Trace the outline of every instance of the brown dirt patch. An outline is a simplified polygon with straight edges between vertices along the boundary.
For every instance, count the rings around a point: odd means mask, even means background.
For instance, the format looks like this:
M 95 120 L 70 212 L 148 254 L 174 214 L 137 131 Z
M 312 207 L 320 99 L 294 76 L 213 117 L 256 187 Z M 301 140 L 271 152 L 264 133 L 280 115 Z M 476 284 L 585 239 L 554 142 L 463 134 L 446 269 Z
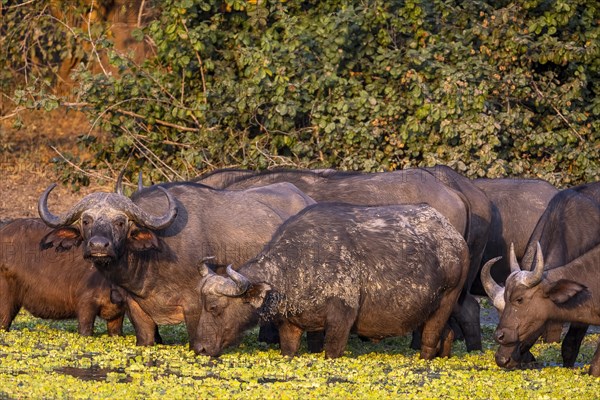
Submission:
M 83 158 L 93 156 L 80 149 L 77 144 L 78 136 L 89 133 L 90 125 L 83 114 L 74 111 L 56 110 L 49 113 L 44 111 L 24 112 L 20 115 L 24 124 L 20 129 L 13 126 L 14 118 L 0 120 L 0 221 L 21 217 L 37 217 L 37 201 L 41 193 L 52 183 L 59 183 L 59 187 L 54 190 L 49 200 L 49 206 L 52 211 L 59 212 L 63 211 L 86 194 L 99 190 L 113 190 L 111 182 L 101 182 L 91 177 L 92 185 L 76 190 L 68 186 L 60 185 L 60 171 L 53 159 L 59 157 L 58 153 L 51 148 L 55 147 L 60 153 L 70 153 Z

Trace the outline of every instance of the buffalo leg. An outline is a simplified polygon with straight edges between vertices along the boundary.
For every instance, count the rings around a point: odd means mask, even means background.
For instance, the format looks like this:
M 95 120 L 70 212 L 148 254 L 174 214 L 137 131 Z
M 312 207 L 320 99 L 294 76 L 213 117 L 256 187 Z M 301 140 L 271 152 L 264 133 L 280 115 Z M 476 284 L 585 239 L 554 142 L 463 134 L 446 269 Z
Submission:
M 582 342 L 588 329 L 588 325 L 574 324 L 572 323 L 570 326 L 568 331 L 563 340 L 561 348 L 561 352 L 563 360 L 564 367 L 573 368 Z
M 292 356 L 296 355 L 299 349 L 303 330 L 299 327 L 291 323 L 286 320 L 284 320 L 279 326 L 280 348 L 283 355 L 288 356 Z
M 9 284 L 4 278 L 0 278 L 0 329 L 8 331 L 14 319 L 20 310 L 20 305 L 18 305 Z
M 279 338 L 279 334 L 278 330 L 276 326 L 273 322 L 267 322 L 260 325 L 258 339 L 258 341 L 263 342 L 269 344 L 276 344 L 280 342 Z
M 130 318 L 136 333 L 136 345 L 141 346 L 147 346 L 152 345 L 158 342 L 156 340 L 157 326 L 147 313 L 141 309 L 138 303 L 128 297 L 127 304 Z
M 328 302 L 326 315 L 324 349 L 326 358 L 336 358 L 342 356 L 346 347 L 352 326 L 357 317 L 357 310 L 347 306 L 340 299 L 335 299 Z
M 596 377 L 600 377 L 600 342 L 596 350 L 592 359 L 590 367 L 589 374 Z
M 324 341 L 324 331 L 313 331 L 311 332 L 307 332 L 306 336 L 307 340 L 307 348 L 310 353 L 318 353 L 323 351 Z
M 106 322 L 108 335 L 111 336 L 123 336 L 123 327 L 124 317 L 123 315 L 121 316 L 111 320 L 107 320 Z
M 474 351 L 482 349 L 480 318 L 480 307 L 475 297 L 467 293 L 464 297 L 462 304 L 459 305 L 454 315 L 463 334 L 465 341 L 467 351 Z
M 420 326 L 418 329 L 412 332 L 412 336 L 410 346 L 411 349 L 418 350 L 421 348 L 421 339 L 423 331 L 423 326 Z
M 200 314 L 192 310 L 186 309 L 184 312 L 185 323 L 188 334 L 188 339 L 190 350 L 194 350 L 194 347 L 196 343 L 196 339 L 200 318 Z
M 78 324 L 78 331 L 80 335 L 85 336 L 89 336 L 93 335 L 93 331 L 95 319 L 99 311 L 98 308 L 88 303 L 84 305 L 80 306 L 77 312 Z
M 438 308 L 430 316 L 423 326 L 423 330 L 421 342 L 422 342 L 420 355 L 422 359 L 430 360 L 440 353 L 440 351 L 445 352 L 442 348 L 441 339 L 453 309 L 456 304 L 457 299 L 460 292 L 460 288 L 455 288 L 455 289 L 447 293 L 442 299 Z
M 452 344 L 454 340 L 454 334 L 453 330 L 450 325 L 446 325 L 442 334 L 440 342 L 440 349 L 438 353 L 438 357 L 451 357 Z

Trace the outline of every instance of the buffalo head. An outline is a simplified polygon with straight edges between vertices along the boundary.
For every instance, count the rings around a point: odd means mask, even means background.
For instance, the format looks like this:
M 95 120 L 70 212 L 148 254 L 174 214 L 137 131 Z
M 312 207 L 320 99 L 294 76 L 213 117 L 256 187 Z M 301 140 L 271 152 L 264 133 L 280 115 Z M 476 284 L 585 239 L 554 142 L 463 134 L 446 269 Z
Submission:
M 587 288 L 577 282 L 561 279 L 555 282 L 544 277 L 544 257 L 539 243 L 537 242 L 536 259 L 533 271 L 521 270 L 515 256 L 514 249 L 511 245 L 510 260 L 511 273 L 507 279 L 504 288 L 497 284 L 490 275 L 490 268 L 498 259 L 489 260 L 484 266 L 481 275 L 482 282 L 487 293 L 501 314 L 500 320 L 493 337 L 500 346 L 495 355 L 497 365 L 506 368 L 514 368 L 525 362 L 531 361 L 524 357 L 530 357 L 529 349 L 543 332 L 546 322 L 555 319 L 556 309 Z
M 223 349 L 238 342 L 243 332 L 258 322 L 257 309 L 261 307 L 265 299 L 267 292 L 272 288 L 266 283 L 253 284 L 245 277 L 232 269 L 231 265 L 227 267 L 227 277 L 218 275 L 204 264 L 200 268 L 201 281 L 199 286 L 200 294 L 200 302 L 203 307 L 195 337 L 195 343 L 190 344 L 197 354 L 209 355 L 215 357 L 220 355 Z
M 47 203 L 48 195 L 56 185 L 54 184 L 45 190 L 38 202 L 38 209 L 41 219 L 49 226 L 56 229 L 46 236 L 40 245 L 45 248 L 54 247 L 60 251 L 84 243 L 83 251 L 84 257 L 95 262 L 110 262 L 119 259 L 127 248 L 136 251 L 158 248 L 158 242 L 154 231 L 167 228 L 177 216 L 177 208 L 174 198 L 164 188 L 158 187 L 165 195 L 168 202 L 168 210 L 163 216 L 155 216 L 140 208 L 128 198 L 120 193 L 112 193 L 96 192 L 85 197 L 66 212 L 58 216 L 51 213 L 48 209 Z

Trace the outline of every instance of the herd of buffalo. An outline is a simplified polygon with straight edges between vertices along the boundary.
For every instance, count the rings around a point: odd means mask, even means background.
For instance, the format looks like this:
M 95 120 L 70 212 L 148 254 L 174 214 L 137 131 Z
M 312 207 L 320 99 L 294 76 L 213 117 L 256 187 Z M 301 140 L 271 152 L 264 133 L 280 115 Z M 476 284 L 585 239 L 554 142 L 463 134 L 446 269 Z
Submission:
M 494 337 L 499 345 L 495 360 L 500 367 L 514 368 L 532 361 L 531 347 L 542 336 L 549 341 L 560 340 L 564 322 L 570 325 L 561 345 L 564 366 L 573 366 L 589 324 L 600 326 L 600 182 L 559 190 L 545 181 L 532 179 L 468 179 L 445 166 L 378 173 L 362 173 L 327 170 L 276 170 L 260 172 L 230 169 L 218 170 L 189 181 L 139 186 L 130 197 L 124 195 L 120 178 L 114 192 L 96 192 L 86 196 L 60 215 L 53 214 L 47 203 L 54 184 L 38 198 L 39 219 L 15 219 L 0 226 L 0 329 L 7 330 L 22 307 L 37 317 L 54 319 L 77 318 L 79 334 L 91 336 L 96 316 L 106 320 L 109 335 L 120 335 L 126 314 L 134 327 L 138 346 L 161 343 L 158 325 L 185 323 L 191 348 L 198 354 L 216 356 L 239 340 L 245 330 L 260 324 L 259 340 L 279 344 L 283 355 L 296 355 L 305 331 L 309 350 L 331 357 L 342 356 L 350 333 L 372 341 L 413 332 L 413 345 L 424 359 L 450 355 L 453 339 L 464 338 L 468 351 L 481 349 L 480 308 L 475 296 L 488 296 L 501 315 Z M 589 373 L 600 377 L 600 346 L 593 356 Z

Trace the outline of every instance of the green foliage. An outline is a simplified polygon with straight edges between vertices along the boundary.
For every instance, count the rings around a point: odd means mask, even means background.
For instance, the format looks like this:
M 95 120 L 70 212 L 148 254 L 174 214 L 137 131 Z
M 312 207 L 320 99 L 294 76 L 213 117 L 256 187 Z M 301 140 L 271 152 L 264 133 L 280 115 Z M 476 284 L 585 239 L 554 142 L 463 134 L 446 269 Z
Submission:
M 455 399 L 555 398 L 588 399 L 597 397 L 598 379 L 586 373 L 599 337 L 598 335 L 587 335 L 575 369 L 557 367 L 560 357 L 560 346 L 556 344 L 537 344 L 532 348 L 540 367 L 528 370 L 505 371 L 496 366 L 494 356 L 496 345 L 492 339 L 493 327 L 485 326 L 484 352 L 466 353 L 463 344 L 454 343 L 454 356 L 425 362 L 409 346 L 409 338 L 391 338 L 374 345 L 352 336 L 344 356 L 338 359 L 324 359 L 324 354 L 309 354 L 304 347 L 298 357 L 290 358 L 281 356 L 278 349 L 256 342 L 256 330 L 248 333 L 241 344 L 227 351 L 218 359 L 195 355 L 188 347 L 185 327 L 181 325 L 161 327 L 161 333 L 167 344 L 148 347 L 136 347 L 131 324 L 125 324 L 126 337 L 108 337 L 104 329 L 92 338 L 77 335 L 76 321 L 59 322 L 36 319 L 22 312 L 14 322 L 11 332 L 0 332 L 0 398 L 88 399 L 93 398 L 144 398 L 148 399 L 213 398 L 283 399 L 294 398 L 446 398 Z
M 449 165 L 470 177 L 538 176 L 560 186 L 598 179 L 600 111 L 600 6 L 585 0 L 458 1 L 446 0 L 361 1 L 265 0 L 169 0 L 161 3 L 160 17 L 134 36 L 140 41 L 145 33 L 154 42 L 156 55 L 140 66 L 115 53 L 111 62 L 121 70 L 118 76 L 95 75 L 84 71 L 78 75 L 80 100 L 87 102 L 90 118 L 110 133 L 110 144 L 96 144 L 97 160 L 87 167 L 97 167 L 106 162 L 118 165 L 131 155 L 151 170 L 154 179 L 192 176 L 205 169 L 234 165 L 257 169 L 280 165 L 374 171 L 438 164 Z

